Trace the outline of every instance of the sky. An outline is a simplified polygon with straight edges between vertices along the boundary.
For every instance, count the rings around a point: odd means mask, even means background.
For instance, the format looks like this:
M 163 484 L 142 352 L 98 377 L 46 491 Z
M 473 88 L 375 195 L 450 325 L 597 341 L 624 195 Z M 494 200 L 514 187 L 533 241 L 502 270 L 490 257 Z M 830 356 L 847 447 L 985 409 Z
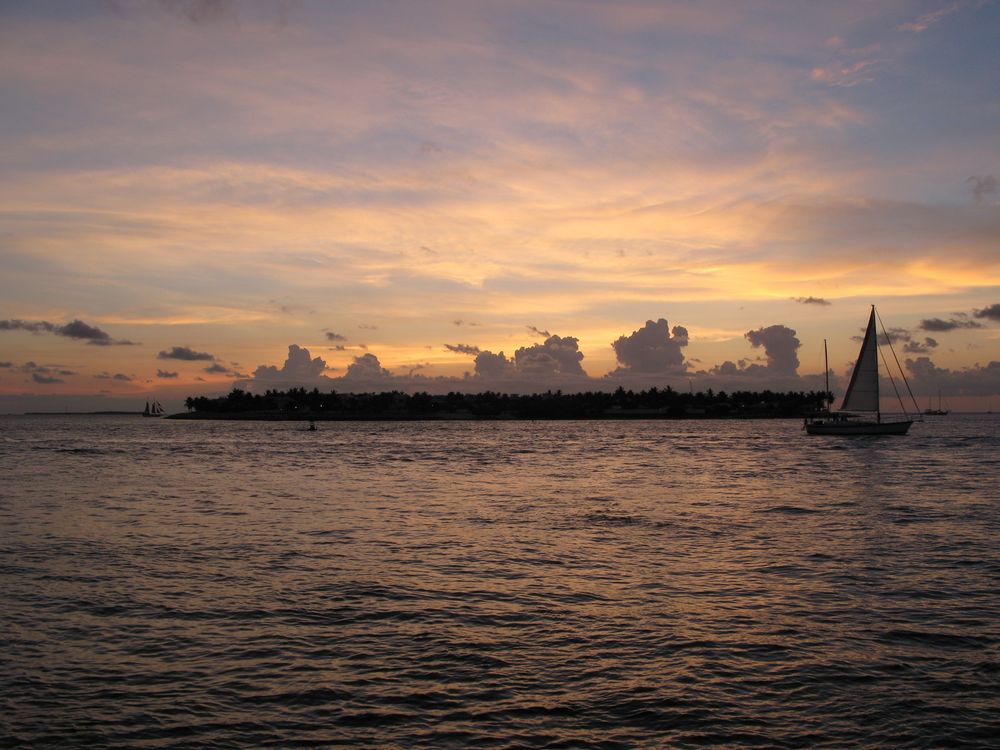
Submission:
M 515 0 L 361 2 L 138 0 L 0 2 L 0 411 L 135 409 L 153 397 L 173 411 L 189 396 L 300 385 L 328 390 L 581 390 L 648 387 L 799 390 L 823 387 L 825 339 L 834 392 L 842 393 L 873 303 L 922 408 L 940 392 L 955 409 L 1000 408 L 1000 3 L 995 0 L 790 2 Z

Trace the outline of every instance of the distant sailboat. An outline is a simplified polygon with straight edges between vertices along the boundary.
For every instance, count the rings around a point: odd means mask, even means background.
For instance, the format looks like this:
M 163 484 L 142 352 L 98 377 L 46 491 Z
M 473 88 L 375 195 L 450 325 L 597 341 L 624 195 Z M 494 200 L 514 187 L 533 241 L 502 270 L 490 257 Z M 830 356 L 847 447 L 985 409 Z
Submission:
M 939 389 L 938 398 L 938 405 L 936 409 L 931 406 L 930 399 L 928 402 L 928 408 L 923 413 L 930 416 L 943 416 L 949 414 L 950 410 L 942 408 L 942 399 L 941 392 Z
M 153 401 L 151 402 L 147 400 L 142 416 L 145 417 L 160 417 L 164 415 L 165 411 L 158 401 Z
M 873 304 L 862 345 L 840 411 L 834 412 L 828 411 L 806 417 L 804 428 L 809 435 L 905 435 L 914 420 L 907 418 L 901 420 L 883 421 L 880 408 L 878 360 L 879 356 L 875 308 Z

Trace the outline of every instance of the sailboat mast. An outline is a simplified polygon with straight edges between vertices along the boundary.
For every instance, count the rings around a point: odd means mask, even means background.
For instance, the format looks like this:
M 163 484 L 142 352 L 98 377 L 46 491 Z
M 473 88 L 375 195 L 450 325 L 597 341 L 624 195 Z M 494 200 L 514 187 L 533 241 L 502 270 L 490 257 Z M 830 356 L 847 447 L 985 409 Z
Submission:
M 878 377 L 878 361 L 879 355 L 878 351 L 877 330 L 873 326 L 873 332 L 875 335 L 875 348 L 876 352 L 874 361 L 875 365 L 875 378 L 874 382 L 875 388 L 876 414 L 876 422 L 881 424 L 880 393 Z M 876 309 L 874 303 L 871 306 L 871 316 L 873 323 L 876 318 Z M 888 334 L 886 338 L 888 341 Z
M 829 411 L 831 403 L 830 395 L 829 374 L 827 339 L 824 339 L 824 362 L 825 384 L 825 392 L 824 399 L 827 404 L 827 411 Z

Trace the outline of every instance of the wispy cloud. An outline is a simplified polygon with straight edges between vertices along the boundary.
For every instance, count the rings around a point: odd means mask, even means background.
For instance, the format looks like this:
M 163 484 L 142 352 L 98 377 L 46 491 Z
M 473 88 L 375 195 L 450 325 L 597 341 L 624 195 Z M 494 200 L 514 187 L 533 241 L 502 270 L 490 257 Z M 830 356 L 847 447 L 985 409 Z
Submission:
M 219 23 L 225 21 L 235 21 L 238 17 L 235 3 L 231 0 L 156 0 L 156 5 L 166 11 L 195 25 Z
M 924 337 L 923 341 L 912 339 L 906 341 L 903 347 L 904 353 L 926 353 L 931 351 L 939 346 L 937 340 L 931 337 Z
M 473 345 L 459 344 L 454 345 L 446 344 L 443 346 L 449 351 L 462 354 L 473 355 L 473 356 L 478 355 L 481 351 L 479 347 Z
M 83 340 L 92 345 L 102 346 L 119 345 L 135 345 L 135 343 L 127 340 L 115 340 L 106 332 L 95 326 L 90 325 L 76 318 L 65 325 L 54 324 L 47 321 L 28 321 L 17 319 L 10 320 L 0 320 L 0 331 L 10 331 L 19 330 L 28 331 L 33 333 L 46 332 L 72 339 Z
M 967 178 L 966 183 L 971 185 L 974 197 L 977 203 L 982 204 L 987 202 L 998 195 L 998 180 L 992 175 L 987 175 L 983 176 L 971 176 Z
M 962 9 L 964 3 L 958 2 L 952 2 L 940 8 L 921 15 L 917 19 L 901 24 L 896 28 L 900 31 L 904 31 L 919 34 L 924 32 L 944 19 Z
M 101 372 L 93 377 L 97 379 L 118 381 L 123 382 L 132 382 L 133 378 L 127 374 L 119 373 L 112 374 L 107 372 Z
M 76 375 L 77 373 L 60 365 L 40 365 L 33 361 L 29 361 L 16 367 L 11 362 L 0 363 L 0 367 L 31 375 L 31 381 L 36 384 L 45 385 L 64 384 L 64 377 Z
M 939 318 L 932 318 L 920 320 L 919 329 L 930 332 L 946 332 L 961 329 L 971 329 L 982 328 L 982 325 L 974 320 L 969 319 L 967 315 L 961 314 L 946 320 Z
M 831 63 L 823 67 L 813 68 L 810 72 L 810 77 L 813 81 L 839 87 L 853 87 L 874 80 L 873 73 L 878 61 L 877 59 L 867 59 L 849 63 L 839 62 Z
M 209 374 L 216 375 L 224 375 L 236 378 L 245 378 L 248 376 L 235 369 L 231 369 L 218 362 L 214 362 L 211 366 L 205 367 L 203 371 Z
M 72 376 L 78 373 L 61 365 L 51 364 L 40 365 L 33 361 L 29 361 L 17 368 L 21 372 L 37 374 L 45 376 L 50 375 Z

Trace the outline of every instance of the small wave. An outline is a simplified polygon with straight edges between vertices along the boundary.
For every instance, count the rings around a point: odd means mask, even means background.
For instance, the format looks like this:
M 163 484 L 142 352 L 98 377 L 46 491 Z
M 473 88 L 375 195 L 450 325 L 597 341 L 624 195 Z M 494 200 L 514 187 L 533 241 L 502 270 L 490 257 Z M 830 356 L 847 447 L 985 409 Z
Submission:
M 806 570 L 800 566 L 794 565 L 769 565 L 755 569 L 760 573 L 787 576 L 800 576 L 806 573 Z
M 791 505 L 781 505 L 756 511 L 758 513 L 772 513 L 792 515 L 802 515 L 823 513 L 820 510 Z
M 911 643 L 932 646 L 942 648 L 965 649 L 978 649 L 995 643 L 993 638 L 970 635 L 960 635 L 952 633 L 933 631 L 925 631 L 906 629 L 893 629 L 879 635 L 881 641 L 893 643 Z
M 59 446 L 55 447 L 44 445 L 31 446 L 33 450 L 37 450 L 52 451 L 58 453 L 62 453 L 78 455 L 102 455 L 111 452 L 105 449 L 90 447 L 69 447 Z
M 645 523 L 645 519 L 641 517 L 625 513 L 615 513 L 595 512 L 584 515 L 583 519 L 586 523 L 602 526 L 618 527 L 635 525 Z

